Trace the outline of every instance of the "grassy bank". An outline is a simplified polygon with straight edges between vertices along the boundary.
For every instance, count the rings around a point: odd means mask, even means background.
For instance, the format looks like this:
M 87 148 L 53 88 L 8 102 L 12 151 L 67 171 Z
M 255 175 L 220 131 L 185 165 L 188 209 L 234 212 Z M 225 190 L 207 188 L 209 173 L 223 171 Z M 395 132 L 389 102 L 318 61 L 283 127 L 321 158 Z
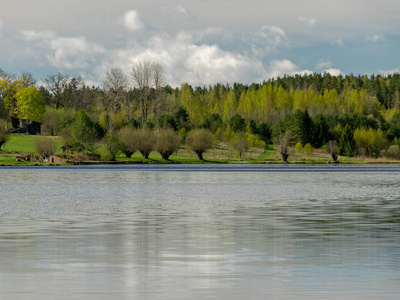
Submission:
M 240 158 L 237 152 L 229 144 L 221 143 L 215 147 L 205 152 L 203 161 L 198 159 L 196 154 L 185 146 L 181 147 L 177 152 L 170 156 L 168 161 L 163 160 L 160 154 L 154 151 L 150 154 L 149 159 L 143 159 L 139 152 L 134 153 L 131 158 L 126 158 L 123 154 L 119 154 L 116 159 L 117 162 L 136 163 L 282 163 L 281 157 L 275 145 L 267 145 L 266 149 L 260 148 L 254 148 L 245 152 Z M 22 159 L 30 154 L 33 159 L 37 154 L 35 148 L 36 139 L 40 136 L 36 136 L 21 134 L 13 134 L 7 142 L 1 149 L 0 154 L 0 165 L 16 166 L 31 165 L 37 164 L 34 159 L 29 162 Z M 304 151 L 291 148 L 289 152 L 289 163 L 329 163 L 333 162 L 329 154 L 324 149 L 315 149 L 312 153 L 308 154 Z M 69 155 L 62 155 L 62 140 L 60 137 L 45 137 L 56 141 L 56 152 L 54 156 L 54 164 L 59 165 L 66 165 L 81 161 L 89 162 L 88 158 L 81 154 Z M 375 159 L 363 157 L 339 157 L 340 163 L 355 163 L 359 164 L 364 163 L 399 163 L 399 161 L 382 158 Z M 98 148 L 99 153 L 105 152 L 104 148 L 100 144 Z M 39 161 L 38 165 L 49 165 L 49 163 Z M 103 164 L 108 162 L 99 162 Z

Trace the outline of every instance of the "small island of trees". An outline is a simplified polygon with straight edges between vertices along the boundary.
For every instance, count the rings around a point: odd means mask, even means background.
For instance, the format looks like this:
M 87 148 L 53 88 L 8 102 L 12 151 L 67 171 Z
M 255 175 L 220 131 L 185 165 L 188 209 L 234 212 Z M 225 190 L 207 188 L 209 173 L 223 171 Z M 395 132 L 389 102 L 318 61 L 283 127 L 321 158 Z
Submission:
M 71 161 L 84 160 L 100 161 L 131 160 L 133 153 L 140 153 L 143 160 L 147 160 L 156 152 L 167 162 L 176 151 L 191 152 L 200 162 L 207 158 L 207 153 L 216 149 L 225 150 L 230 156 L 218 158 L 240 160 L 253 149 L 259 149 L 256 157 L 247 156 L 246 160 L 253 159 L 261 161 L 278 159 L 285 162 L 295 159 L 295 153 L 303 153 L 306 157 L 323 152 L 332 163 L 354 157 L 394 160 L 400 159 L 400 74 L 332 76 L 328 73 L 285 76 L 247 85 L 239 83 L 197 87 L 184 83 L 180 87 L 172 88 L 166 81 L 167 77 L 161 65 L 146 60 L 132 66 L 130 74 L 125 74 L 120 68 L 114 68 L 103 74 L 103 87 L 87 86 L 82 78 L 76 78 L 60 73 L 48 76 L 40 81 L 44 84 L 39 86 L 28 71 L 18 77 L 0 69 L 0 146 L 3 154 L 11 155 L 5 148 L 13 133 L 11 118 L 39 122 L 42 136 L 37 138 L 35 151 L 30 155 L 37 155 L 45 160 L 55 153 Z M 65 153 L 61 155 L 59 148 L 56 141 L 61 145 Z M 267 160 L 267 152 L 274 152 Z

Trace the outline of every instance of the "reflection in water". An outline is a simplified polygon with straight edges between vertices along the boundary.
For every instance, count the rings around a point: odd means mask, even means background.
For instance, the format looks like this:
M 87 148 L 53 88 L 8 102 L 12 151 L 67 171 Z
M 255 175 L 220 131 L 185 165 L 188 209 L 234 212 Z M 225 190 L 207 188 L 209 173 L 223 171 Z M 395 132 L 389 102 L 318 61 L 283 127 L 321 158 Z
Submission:
M 211 170 L 153 170 L 120 168 L 83 168 L 37 169 L 12 169 L 0 170 L 0 299 L 202 299 L 206 298 L 251 299 L 270 297 L 278 299 L 396 299 L 399 293 L 400 249 L 400 237 L 399 176 L 397 172 L 299 172 L 263 172 L 242 167 L 219 172 L 217 167 Z

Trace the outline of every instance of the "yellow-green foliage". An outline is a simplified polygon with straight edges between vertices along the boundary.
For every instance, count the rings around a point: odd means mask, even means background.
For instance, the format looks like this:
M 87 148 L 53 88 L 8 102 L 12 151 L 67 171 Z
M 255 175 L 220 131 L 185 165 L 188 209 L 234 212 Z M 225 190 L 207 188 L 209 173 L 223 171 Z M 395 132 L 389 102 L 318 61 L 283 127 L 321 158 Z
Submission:
M 309 155 L 313 153 L 313 148 L 311 144 L 309 143 L 307 143 L 304 147 L 304 152 Z
M 303 149 L 301 142 L 300 141 L 296 143 L 295 148 L 297 151 L 302 151 Z
M 15 95 L 17 108 L 16 106 L 15 112 L 18 117 L 22 119 L 29 119 L 38 122 L 43 123 L 44 119 L 45 108 L 44 101 L 42 97 L 42 94 L 38 91 L 36 87 L 27 87 L 23 88 L 20 88 Z
M 246 133 L 245 136 L 249 143 L 250 148 L 255 148 L 253 147 L 261 148 L 265 148 L 265 142 L 260 139 L 258 135 L 250 134 L 251 133 Z
M 375 130 L 371 128 L 368 129 L 363 128 L 354 130 L 354 139 L 356 143 L 358 150 L 360 154 L 365 154 L 369 156 L 375 156 L 379 153 L 386 148 L 387 143 L 387 139 L 385 137 L 383 133 L 380 129 Z

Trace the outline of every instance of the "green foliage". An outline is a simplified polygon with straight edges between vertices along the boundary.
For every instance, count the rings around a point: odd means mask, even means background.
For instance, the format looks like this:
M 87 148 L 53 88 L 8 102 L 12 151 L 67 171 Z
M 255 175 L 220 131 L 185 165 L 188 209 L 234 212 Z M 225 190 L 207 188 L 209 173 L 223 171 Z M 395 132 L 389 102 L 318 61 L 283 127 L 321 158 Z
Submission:
M 303 151 L 303 147 L 300 141 L 296 143 L 295 148 L 297 151 Z
M 313 141 L 313 146 L 316 148 L 320 148 L 325 145 L 327 144 L 327 143 L 331 138 L 330 132 L 329 131 L 329 127 L 327 122 L 325 116 L 321 114 L 317 114 L 313 119 L 313 134 L 314 132 Z
M 115 160 L 116 156 L 118 153 L 121 147 L 121 143 L 117 134 L 108 133 L 103 139 L 103 143 L 105 144 L 106 152 L 107 150 L 106 160 L 111 160 L 111 161 Z
M 382 150 L 382 152 L 385 151 L 382 156 L 390 157 L 391 158 L 396 159 L 400 159 L 400 149 L 399 145 L 392 145 L 386 150 Z
M 313 153 L 313 148 L 311 144 L 309 143 L 307 143 L 304 147 L 303 149 L 305 153 L 309 155 Z
M 258 134 L 261 140 L 268 144 L 269 143 L 271 142 L 272 134 L 272 129 L 270 124 L 263 122 L 257 126 L 256 131 L 255 133 Z
M 356 143 L 359 154 L 376 157 L 387 145 L 387 141 L 383 134 L 383 133 L 380 129 L 376 130 L 370 128 L 368 129 L 363 128 L 354 130 L 354 139 Z
M 230 120 L 230 124 L 233 131 L 236 132 L 240 131 L 245 132 L 246 128 L 246 120 L 243 118 L 238 114 L 235 114 Z
M 339 141 L 339 154 L 343 156 L 349 156 L 351 157 L 355 155 L 355 146 L 354 135 L 352 130 L 350 126 L 348 124 L 343 128 Z
M 59 128 L 60 124 L 61 115 L 61 111 L 51 107 L 48 107 L 44 115 L 44 121 L 42 125 L 42 132 L 53 136 L 57 134 L 57 129 Z
M 7 122 L 5 120 L 1 120 L 0 118 L 0 149 L 1 151 L 1 147 L 6 143 L 9 138 L 9 134 L 7 128 Z
M 41 123 L 43 123 L 45 110 L 44 101 L 40 92 L 34 87 L 27 87 L 25 88 L 20 88 L 15 95 L 16 103 L 16 107 L 15 112 L 17 117 L 21 119 L 27 119 Z
M 175 131 L 177 131 L 178 127 L 178 123 L 175 117 L 171 115 L 161 115 L 158 120 L 159 127 L 162 128 L 171 128 Z
M 213 145 L 213 136 L 211 132 L 209 130 L 205 129 L 194 129 L 188 133 L 186 140 L 186 142 L 191 149 L 195 152 L 200 160 L 203 160 L 203 154 L 206 150 L 210 149 Z
M 75 120 L 72 125 L 71 130 L 71 144 L 75 150 L 84 152 L 88 153 L 92 153 L 95 148 L 95 143 L 97 139 L 95 125 L 92 121 L 87 115 L 85 111 L 81 110 L 77 113 Z

